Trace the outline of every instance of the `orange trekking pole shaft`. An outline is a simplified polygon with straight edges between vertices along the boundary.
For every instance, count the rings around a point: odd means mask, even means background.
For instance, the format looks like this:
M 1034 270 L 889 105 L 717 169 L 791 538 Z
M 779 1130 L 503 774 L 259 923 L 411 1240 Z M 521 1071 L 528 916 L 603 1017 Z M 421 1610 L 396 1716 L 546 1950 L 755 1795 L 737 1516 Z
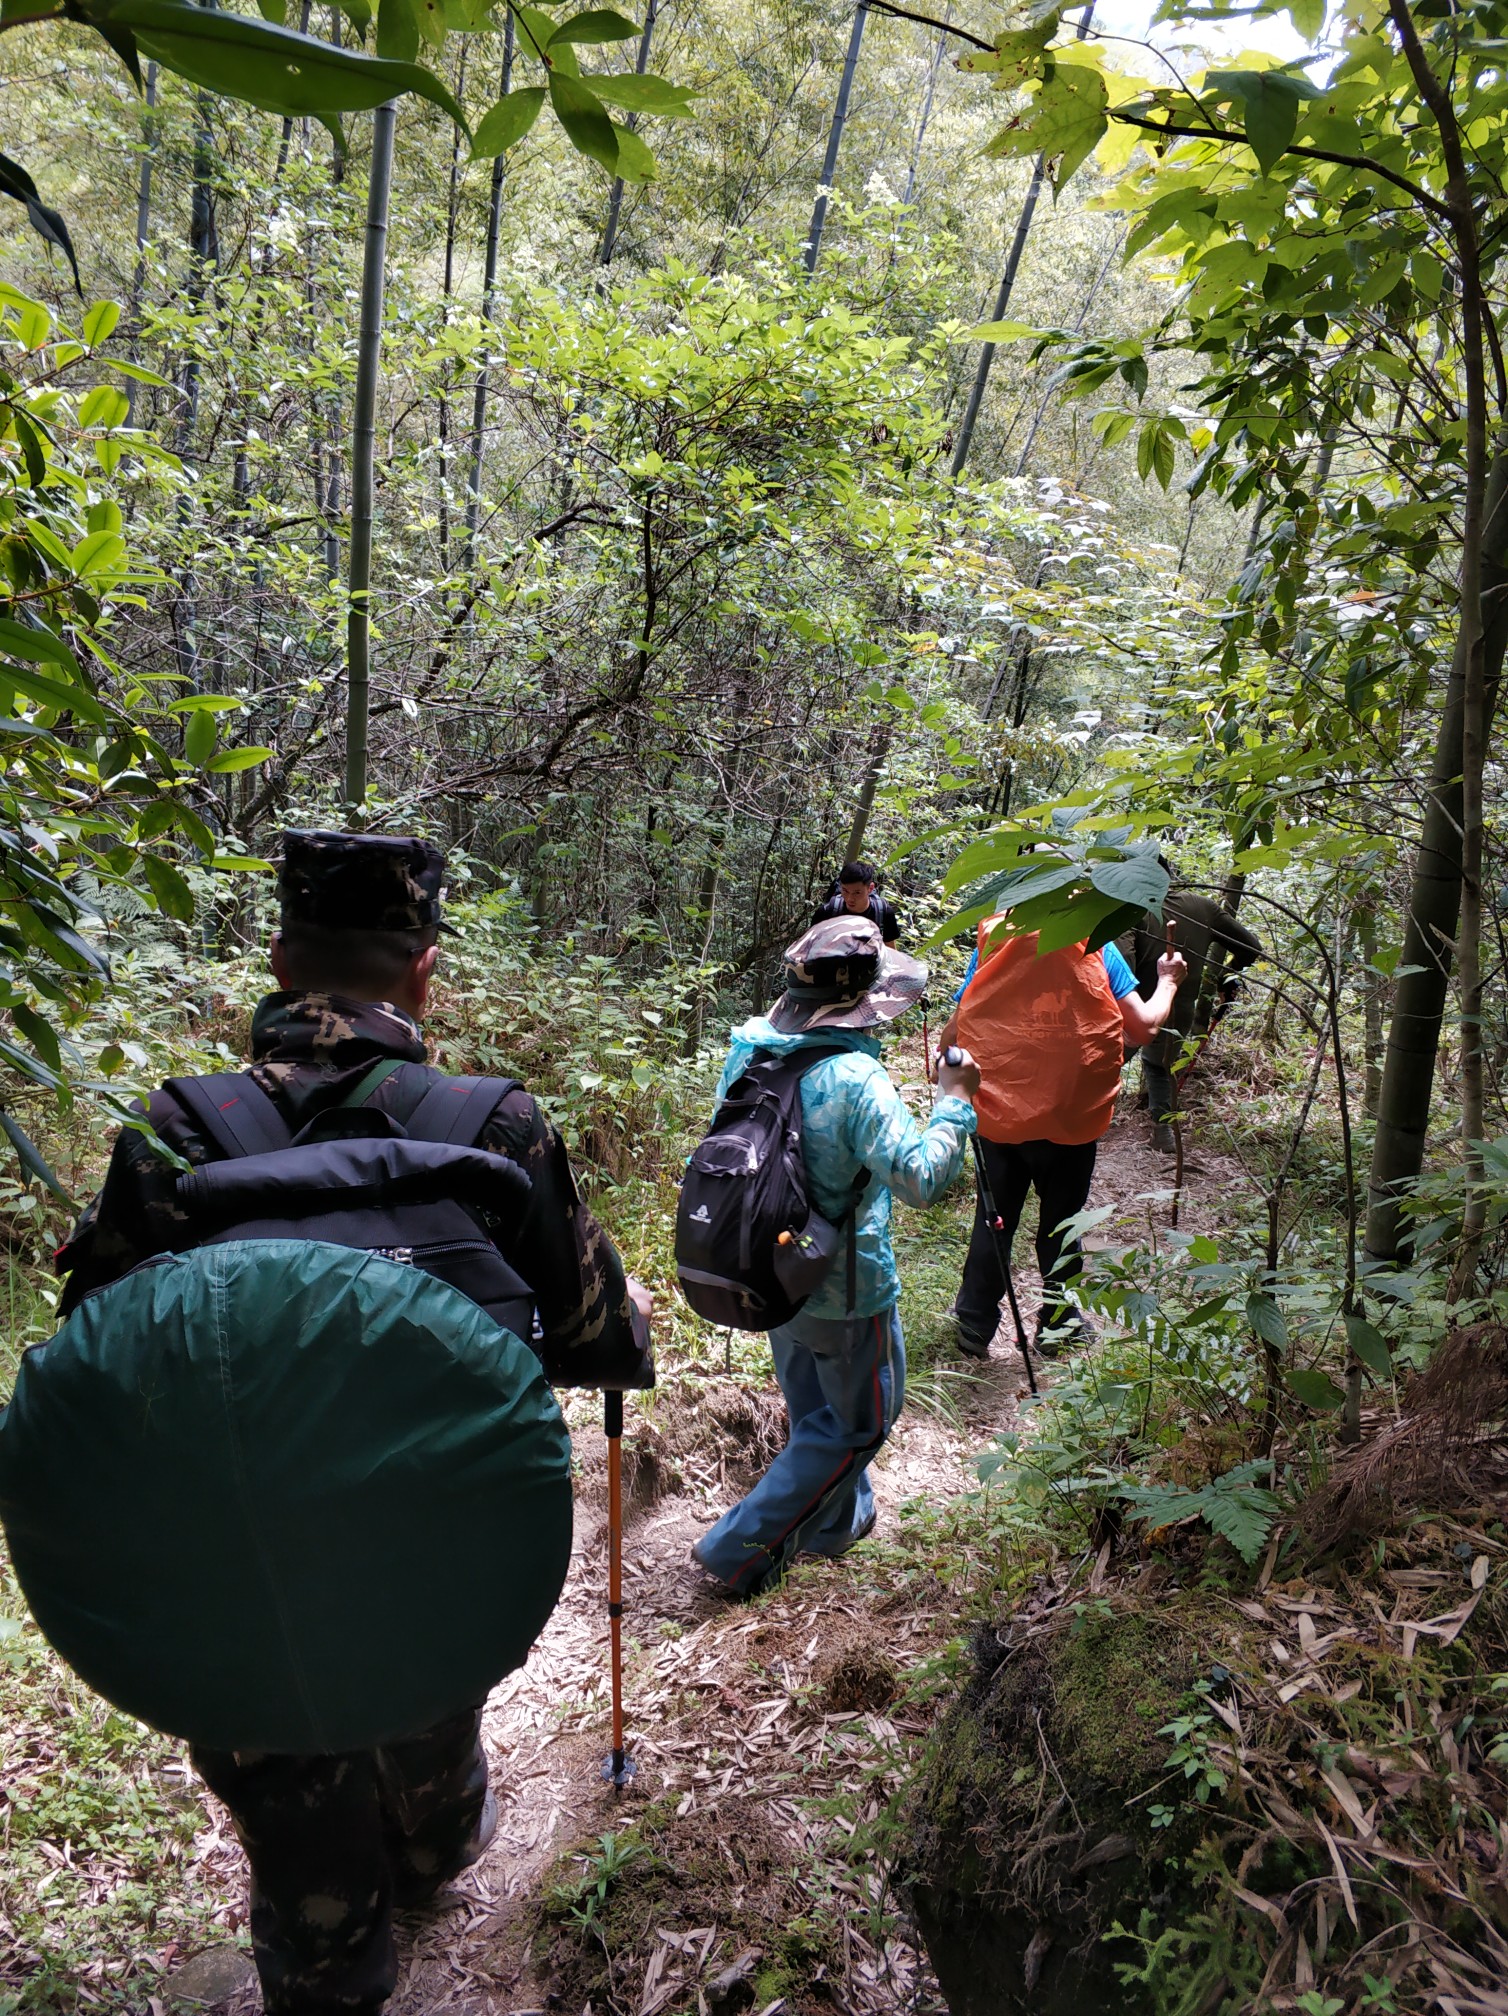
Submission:
M 601 1768 L 601 1777 L 618 1791 L 636 1775 L 636 1763 L 626 1753 L 624 1736 L 622 1630 L 622 1482 L 621 1449 L 623 1426 L 623 1392 L 609 1390 L 604 1393 L 604 1427 L 607 1440 L 609 1497 L 609 1603 L 611 1677 L 612 1749 Z

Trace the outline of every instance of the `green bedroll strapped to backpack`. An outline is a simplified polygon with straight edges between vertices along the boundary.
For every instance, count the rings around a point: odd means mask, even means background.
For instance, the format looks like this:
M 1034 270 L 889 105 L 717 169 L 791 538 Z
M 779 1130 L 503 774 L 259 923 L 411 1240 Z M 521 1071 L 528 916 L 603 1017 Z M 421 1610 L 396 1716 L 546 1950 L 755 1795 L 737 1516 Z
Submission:
M 393 1225 L 433 1225 L 447 1192 L 517 1208 L 528 1182 L 512 1165 L 475 1147 L 375 1138 L 294 1144 L 208 1165 L 178 1179 L 185 1208 L 204 1211 L 207 1243 L 149 1261 L 83 1300 L 51 1340 L 25 1354 L 0 1430 L 0 1510 L 18 1577 L 40 1628 L 62 1656 L 98 1691 L 136 1717 L 211 1748 L 301 1753 L 349 1751 L 416 1733 L 475 1701 L 522 1661 L 557 1602 L 569 1559 L 572 1523 L 569 1435 L 536 1355 L 477 1301 L 424 1267 L 418 1236 L 393 1238 Z

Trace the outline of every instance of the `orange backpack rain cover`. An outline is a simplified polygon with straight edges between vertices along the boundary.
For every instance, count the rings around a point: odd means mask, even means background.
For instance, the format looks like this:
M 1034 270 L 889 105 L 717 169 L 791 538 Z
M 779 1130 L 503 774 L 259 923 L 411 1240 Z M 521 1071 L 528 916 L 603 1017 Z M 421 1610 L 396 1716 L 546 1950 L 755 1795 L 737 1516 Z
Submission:
M 959 1005 L 958 1037 L 978 1062 L 983 1079 L 976 1105 L 982 1137 L 1005 1145 L 1045 1139 L 1061 1145 L 1082 1145 L 1101 1138 L 1111 1124 L 1123 1060 L 1123 1021 L 1100 954 L 1087 955 L 1083 942 L 1037 957 L 1037 933 L 1010 937 L 986 957 L 985 949 L 999 918 L 979 924 L 979 966 Z

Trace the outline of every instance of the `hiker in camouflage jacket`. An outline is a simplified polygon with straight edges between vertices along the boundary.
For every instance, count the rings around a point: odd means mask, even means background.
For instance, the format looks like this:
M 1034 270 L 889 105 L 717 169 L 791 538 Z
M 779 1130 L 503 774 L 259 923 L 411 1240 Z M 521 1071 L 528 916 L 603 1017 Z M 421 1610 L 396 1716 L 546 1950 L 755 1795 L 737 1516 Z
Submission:
M 316 1757 L 193 1747 L 195 1768 L 228 1808 L 251 1867 L 251 1934 L 267 2016 L 377 2016 L 396 1984 L 393 1907 L 420 1903 L 482 1853 L 497 1825 L 477 1705 L 373 1750 Z M 419 1024 L 437 954 L 443 858 L 418 839 L 290 832 L 280 874 L 282 926 L 269 949 L 281 990 L 262 1000 L 253 1017 L 251 1073 L 293 1131 L 348 1099 L 385 1059 L 399 1065 L 357 1102 L 403 1121 L 441 1074 L 428 1066 Z M 535 1299 L 545 1371 L 559 1383 L 631 1387 L 653 1384 L 653 1363 L 636 1336 L 631 1301 L 647 1319 L 650 1299 L 624 1272 L 612 1244 L 579 1197 L 562 1141 L 530 1095 L 519 1087 L 501 1099 L 478 1144 L 515 1162 L 530 1178 L 529 1204 L 517 1223 L 486 1228 Z M 57 1259 L 66 1279 L 63 1313 L 143 1260 L 193 1243 L 173 1193 L 178 1170 L 147 1135 L 128 1127 L 117 1138 L 105 1184 Z M 148 1112 L 159 1141 L 191 1165 L 220 1154 L 167 1088 L 153 1095 Z M 482 1536 L 456 1533 L 456 1546 L 491 1544 Z

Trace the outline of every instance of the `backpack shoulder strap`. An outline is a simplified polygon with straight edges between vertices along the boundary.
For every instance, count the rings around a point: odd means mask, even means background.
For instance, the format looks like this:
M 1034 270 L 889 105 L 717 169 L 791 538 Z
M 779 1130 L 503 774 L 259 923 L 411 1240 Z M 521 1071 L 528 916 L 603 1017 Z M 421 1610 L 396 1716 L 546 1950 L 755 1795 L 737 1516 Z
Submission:
M 209 1077 L 168 1079 L 164 1088 L 226 1156 L 239 1157 L 284 1149 L 290 1145 L 292 1134 L 272 1100 L 249 1074 L 222 1074 Z
M 474 1146 L 503 1099 L 520 1086 L 520 1081 L 508 1078 L 441 1077 L 424 1093 L 404 1124 L 410 1139 L 464 1146 Z

